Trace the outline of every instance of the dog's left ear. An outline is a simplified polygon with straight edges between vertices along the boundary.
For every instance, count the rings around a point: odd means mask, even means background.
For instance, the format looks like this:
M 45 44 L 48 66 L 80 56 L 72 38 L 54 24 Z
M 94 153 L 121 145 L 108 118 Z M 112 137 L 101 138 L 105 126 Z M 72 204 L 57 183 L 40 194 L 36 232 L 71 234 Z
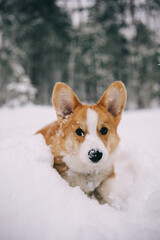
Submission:
M 99 105 L 103 105 L 106 109 L 109 112 L 115 117 L 116 117 L 120 116 L 124 108 L 126 103 L 127 95 L 126 89 L 124 85 L 121 81 L 117 81 L 110 85 L 108 89 L 106 90 L 97 104 Z
M 71 115 L 76 107 L 81 104 L 79 100 L 70 87 L 69 88 L 66 84 L 59 82 L 57 83 L 56 83 L 55 87 L 54 87 L 52 96 L 53 104 L 55 108 L 57 115 L 58 119 L 61 120 L 65 119 L 70 115 Z

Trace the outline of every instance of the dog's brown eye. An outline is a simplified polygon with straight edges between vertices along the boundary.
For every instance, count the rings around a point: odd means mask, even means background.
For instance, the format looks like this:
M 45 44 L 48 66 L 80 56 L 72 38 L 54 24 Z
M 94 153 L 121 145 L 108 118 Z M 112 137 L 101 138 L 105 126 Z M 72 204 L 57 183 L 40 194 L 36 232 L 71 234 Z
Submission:
M 109 130 L 105 127 L 102 127 L 100 131 L 100 132 L 102 135 L 106 135 L 108 131 Z
M 76 134 L 79 136 L 84 136 L 84 131 L 80 128 L 79 127 L 76 131 Z

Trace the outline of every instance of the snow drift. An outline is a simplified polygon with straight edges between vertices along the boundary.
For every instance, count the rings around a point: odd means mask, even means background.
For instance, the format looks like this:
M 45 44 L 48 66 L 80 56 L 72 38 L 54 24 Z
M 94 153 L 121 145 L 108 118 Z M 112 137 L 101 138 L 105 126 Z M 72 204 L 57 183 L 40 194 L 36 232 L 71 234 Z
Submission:
M 44 240 L 57 239 L 106 240 L 136 240 L 160 240 L 160 150 L 159 146 L 160 138 L 160 110 L 129 112 L 125 113 L 119 128 L 119 134 L 121 138 L 121 142 L 117 150 L 114 155 L 116 165 L 117 181 L 117 185 L 122 197 L 121 199 L 113 194 L 113 206 L 106 205 L 101 205 L 95 200 L 90 199 L 77 187 L 71 188 L 65 180 L 63 180 L 52 166 L 52 156 L 41 135 L 33 135 L 39 128 L 55 119 L 55 112 L 50 107 L 36 107 L 32 106 L 13 110 L 3 109 L 0 110 L 0 212 L 0 240 L 30 240 L 34 239 Z

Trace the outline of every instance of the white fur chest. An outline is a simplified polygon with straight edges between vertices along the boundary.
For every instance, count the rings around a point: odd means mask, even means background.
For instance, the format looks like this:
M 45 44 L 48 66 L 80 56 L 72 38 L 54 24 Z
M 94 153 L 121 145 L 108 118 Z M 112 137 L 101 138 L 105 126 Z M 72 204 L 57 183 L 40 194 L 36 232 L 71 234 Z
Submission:
M 64 177 L 69 183 L 71 187 L 79 186 L 84 192 L 88 194 L 89 193 L 93 191 L 108 177 L 108 173 L 105 171 L 101 172 L 97 172 L 84 174 L 73 172 L 73 171 L 69 169 L 66 173 Z

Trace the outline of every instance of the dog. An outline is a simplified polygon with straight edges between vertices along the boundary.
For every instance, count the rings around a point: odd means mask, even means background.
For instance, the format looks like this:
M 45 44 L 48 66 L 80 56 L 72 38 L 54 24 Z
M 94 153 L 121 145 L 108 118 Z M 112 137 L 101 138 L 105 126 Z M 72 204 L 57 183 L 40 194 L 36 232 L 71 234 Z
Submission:
M 127 94 L 125 86 L 120 80 L 110 85 L 99 100 L 97 104 L 89 105 L 83 105 L 68 85 L 61 82 L 56 83 L 55 88 L 54 86 L 52 97 L 53 103 L 57 116 L 57 120 L 37 132 L 43 135 L 47 145 L 49 145 L 54 158 L 54 162 L 53 166 L 58 172 L 72 187 L 79 186 L 82 190 L 85 193 L 92 198 L 96 198 L 101 204 L 110 202 L 109 195 L 113 187 L 113 180 L 115 179 L 114 164 L 111 157 L 118 145 L 120 140 L 117 132 L 117 128 L 121 119 L 122 112 L 126 103 Z

